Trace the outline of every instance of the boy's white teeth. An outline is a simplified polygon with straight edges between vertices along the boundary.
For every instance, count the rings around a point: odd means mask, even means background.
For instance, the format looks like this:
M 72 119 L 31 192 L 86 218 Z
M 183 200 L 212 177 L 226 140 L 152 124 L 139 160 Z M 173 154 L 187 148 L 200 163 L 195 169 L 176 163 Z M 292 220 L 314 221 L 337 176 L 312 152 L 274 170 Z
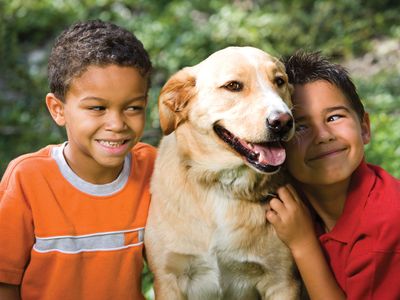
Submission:
M 121 146 L 124 142 L 123 141 L 117 142 L 108 141 L 104 140 L 99 140 L 99 143 L 105 146 L 110 147 L 117 147 Z

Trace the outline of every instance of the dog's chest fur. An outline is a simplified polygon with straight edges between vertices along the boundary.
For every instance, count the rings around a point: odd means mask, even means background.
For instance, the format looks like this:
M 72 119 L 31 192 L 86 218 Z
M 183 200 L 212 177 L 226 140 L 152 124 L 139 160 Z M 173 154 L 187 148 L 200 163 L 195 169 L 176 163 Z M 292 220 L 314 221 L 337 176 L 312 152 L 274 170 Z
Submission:
M 258 285 L 272 286 L 279 285 L 279 281 L 288 276 L 287 271 L 292 269 L 292 263 L 288 250 L 276 236 L 271 226 L 265 222 L 265 204 L 260 201 L 262 196 L 272 191 L 275 187 L 271 183 L 271 179 L 244 166 L 238 168 L 216 172 L 205 170 L 200 166 L 180 159 L 170 159 L 180 155 L 175 155 L 166 160 L 159 159 L 156 164 L 152 185 L 162 185 L 163 189 L 153 188 L 153 201 L 164 201 L 162 215 L 167 215 L 162 224 L 175 229 L 168 232 L 168 239 L 175 241 L 167 251 L 166 269 L 177 277 L 179 289 L 190 299 L 259 299 Z M 174 178 L 181 178 L 179 193 L 176 192 L 177 186 L 157 172 L 162 169 L 174 170 Z M 185 230 L 175 227 L 181 219 Z M 164 149 L 162 143 L 159 151 L 177 151 Z M 159 189 L 163 191 L 162 195 L 158 193 Z M 281 180 L 277 177 L 274 182 Z

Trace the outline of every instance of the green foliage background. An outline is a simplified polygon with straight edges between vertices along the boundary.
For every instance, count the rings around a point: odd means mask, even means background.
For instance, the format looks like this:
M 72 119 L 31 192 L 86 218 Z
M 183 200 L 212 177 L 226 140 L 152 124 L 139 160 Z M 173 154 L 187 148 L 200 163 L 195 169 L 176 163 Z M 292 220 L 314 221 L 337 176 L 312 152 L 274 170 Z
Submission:
M 213 0 L 171 0 L 130 0 L 0 0 L 0 176 L 4 171 L 9 161 L 20 154 L 36 150 L 50 143 L 58 143 L 64 140 L 64 131 L 54 125 L 45 107 L 44 98 L 47 92 L 46 69 L 47 57 L 55 37 L 65 28 L 75 21 L 87 19 L 100 19 L 114 22 L 134 32 L 149 51 L 155 68 L 146 130 L 142 140 L 157 145 L 160 135 L 156 104 L 159 90 L 169 76 L 184 66 L 196 64 L 213 52 L 229 45 L 249 45 L 261 48 L 279 57 L 288 55 L 300 48 L 319 50 L 334 60 L 347 66 L 354 79 L 371 117 L 373 136 L 371 144 L 367 146 L 367 160 L 380 165 L 400 179 L 400 25 L 398 19 L 400 2 L 393 0 L 322 0 L 318 1 L 304 0 L 251 0 L 235 1 Z M 145 275 L 145 290 L 151 286 L 151 278 Z

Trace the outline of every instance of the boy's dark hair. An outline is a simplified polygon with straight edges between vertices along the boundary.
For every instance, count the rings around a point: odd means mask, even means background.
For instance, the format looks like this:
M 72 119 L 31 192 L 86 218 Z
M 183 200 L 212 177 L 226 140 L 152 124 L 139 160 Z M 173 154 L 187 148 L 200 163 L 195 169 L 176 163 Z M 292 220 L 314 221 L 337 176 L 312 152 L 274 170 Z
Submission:
M 114 24 L 98 20 L 89 20 L 91 21 L 78 22 L 62 32 L 56 40 L 50 55 L 48 65 L 48 77 L 50 90 L 58 98 L 63 101 L 73 78 L 79 77 L 90 65 L 105 66 L 112 64 L 137 68 L 142 76 L 148 79 L 148 89 L 150 85 L 150 74 L 152 66 L 149 56 L 142 43 L 129 31 Z
M 300 50 L 284 60 L 284 62 L 290 83 L 303 85 L 304 84 L 314 82 L 318 80 L 325 80 L 339 88 L 346 97 L 357 114 L 360 120 L 363 120 L 365 110 L 354 84 L 345 68 L 337 64 L 332 63 L 325 57 L 321 56 L 320 52 L 307 52 Z

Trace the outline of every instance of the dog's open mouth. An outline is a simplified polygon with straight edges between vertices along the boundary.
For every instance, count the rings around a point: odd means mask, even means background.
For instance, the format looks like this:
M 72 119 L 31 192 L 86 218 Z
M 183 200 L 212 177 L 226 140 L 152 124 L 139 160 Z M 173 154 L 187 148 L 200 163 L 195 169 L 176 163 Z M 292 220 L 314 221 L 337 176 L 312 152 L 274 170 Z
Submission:
M 246 159 L 246 161 L 258 170 L 265 173 L 272 173 L 277 171 L 283 163 L 286 157 L 286 153 L 279 141 L 268 142 L 262 143 L 251 143 L 241 139 L 237 137 L 229 131 L 223 127 L 219 125 L 214 125 L 214 130 L 219 137 L 232 148 L 238 153 Z

